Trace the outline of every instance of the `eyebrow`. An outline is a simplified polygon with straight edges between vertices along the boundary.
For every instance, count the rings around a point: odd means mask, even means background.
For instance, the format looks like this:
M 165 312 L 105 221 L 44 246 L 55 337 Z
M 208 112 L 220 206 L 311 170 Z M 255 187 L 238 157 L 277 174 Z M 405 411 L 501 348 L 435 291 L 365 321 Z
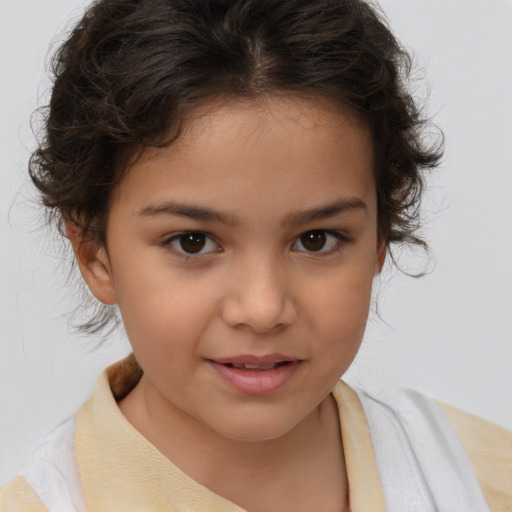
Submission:
M 162 215 L 171 215 L 187 217 L 194 220 L 216 222 L 231 226 L 235 226 L 238 223 L 235 215 L 221 212 L 211 208 L 202 206 L 183 203 L 171 202 L 165 202 L 160 204 L 147 206 L 143 208 L 139 211 L 138 215 L 144 217 L 150 217 Z M 285 217 L 283 224 L 289 226 L 294 226 L 307 223 L 316 220 L 329 218 L 350 211 L 367 211 L 367 206 L 360 198 L 344 198 L 328 204 L 291 213 Z
M 310 208 L 305 210 L 289 214 L 284 220 L 284 224 L 287 225 L 294 226 L 307 223 L 316 220 L 329 218 L 350 211 L 367 211 L 367 207 L 362 199 L 354 197 L 355 198 L 344 198 L 322 206 Z
M 156 216 L 164 214 L 187 217 L 195 220 L 210 221 L 216 222 L 228 225 L 236 225 L 236 218 L 232 215 L 220 212 L 216 210 L 206 207 L 183 203 L 167 202 L 155 205 L 151 205 L 143 208 L 139 211 L 139 216 L 148 217 Z

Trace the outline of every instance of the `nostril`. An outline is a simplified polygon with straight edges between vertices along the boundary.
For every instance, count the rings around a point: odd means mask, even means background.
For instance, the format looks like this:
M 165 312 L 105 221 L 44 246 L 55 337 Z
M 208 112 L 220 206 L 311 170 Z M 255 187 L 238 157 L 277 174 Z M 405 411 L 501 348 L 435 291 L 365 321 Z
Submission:
M 229 289 L 221 306 L 221 315 L 225 323 L 233 328 L 248 330 L 259 333 L 275 332 L 284 328 L 292 322 L 296 316 L 293 299 L 290 295 L 290 291 L 283 281 L 284 277 L 270 276 L 269 272 L 258 271 L 249 275 L 239 276 L 238 280 L 230 282 L 233 287 Z

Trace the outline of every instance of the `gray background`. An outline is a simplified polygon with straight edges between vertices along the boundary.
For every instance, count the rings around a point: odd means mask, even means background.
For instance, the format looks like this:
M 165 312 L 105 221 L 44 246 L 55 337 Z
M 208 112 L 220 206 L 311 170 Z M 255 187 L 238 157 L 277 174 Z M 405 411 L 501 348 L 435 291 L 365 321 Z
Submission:
M 425 233 L 433 249 L 432 272 L 422 279 L 413 279 L 388 268 L 375 285 L 381 320 L 373 313 L 363 348 L 346 378 L 370 386 L 402 385 L 412 387 L 512 429 L 512 326 L 511 322 L 512 248 L 511 159 L 512 143 L 512 1 L 506 0 L 385 0 L 381 2 L 397 35 L 414 53 L 430 84 L 428 110 L 446 134 L 446 158 L 443 167 L 433 175 L 425 202 Z M 49 88 L 44 66 L 50 41 L 58 40 L 68 21 L 81 15 L 83 0 L 0 0 L 0 177 L 0 312 L 0 485 L 19 470 L 44 435 L 77 409 L 89 394 L 101 369 L 128 352 L 123 336 L 112 336 L 108 343 L 97 349 L 98 340 L 81 338 L 71 333 L 61 315 L 73 307 L 73 291 L 65 286 L 66 260 L 58 254 L 59 244 L 40 228 L 43 219 L 26 178 L 26 162 L 34 144 L 30 126 L 30 112 L 47 101 Z M 404 267 L 418 270 L 425 263 L 420 254 L 403 254 Z M 421 81 L 415 84 L 420 96 L 427 92 Z

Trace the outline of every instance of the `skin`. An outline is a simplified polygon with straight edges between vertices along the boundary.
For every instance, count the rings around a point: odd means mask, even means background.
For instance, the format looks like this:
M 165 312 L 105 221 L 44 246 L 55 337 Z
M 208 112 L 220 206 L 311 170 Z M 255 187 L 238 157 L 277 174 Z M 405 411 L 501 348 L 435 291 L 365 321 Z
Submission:
M 192 112 L 183 134 L 171 147 L 151 152 L 132 166 L 113 193 L 107 225 L 107 248 L 88 240 L 72 224 L 67 227 L 84 277 L 95 296 L 104 303 L 118 303 L 135 356 L 144 372 L 140 382 L 119 406 L 129 421 L 169 459 L 198 482 L 250 511 L 314 510 L 320 502 L 324 511 L 348 509 L 348 488 L 337 411 L 330 391 L 352 362 L 361 343 L 367 319 L 373 279 L 382 267 L 385 247 L 378 242 L 376 197 L 370 131 L 353 115 L 327 99 L 309 100 L 292 97 L 272 96 L 257 100 L 218 100 Z M 212 366 L 211 360 L 278 354 L 297 363 L 290 375 L 276 391 L 260 394 L 245 393 L 226 382 Z M 178 235 L 188 231 L 207 233 L 201 252 L 187 255 Z M 183 206 L 218 211 L 223 219 L 184 214 Z M 313 250 L 302 235 L 314 230 L 321 243 Z

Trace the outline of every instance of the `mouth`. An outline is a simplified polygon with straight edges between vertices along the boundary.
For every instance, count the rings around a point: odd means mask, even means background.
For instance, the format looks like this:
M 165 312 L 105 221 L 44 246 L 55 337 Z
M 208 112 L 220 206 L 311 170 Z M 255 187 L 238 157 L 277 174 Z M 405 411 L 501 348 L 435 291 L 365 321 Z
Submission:
M 277 355 L 265 356 L 267 357 L 244 356 L 222 359 L 210 359 L 207 361 L 224 383 L 242 393 L 252 395 L 262 395 L 274 393 L 288 382 L 294 375 L 302 363 L 301 359 L 294 359 L 287 356 Z
M 231 368 L 246 370 L 255 371 L 263 371 L 272 370 L 292 363 L 292 361 L 285 360 L 270 364 L 262 365 L 246 363 L 223 363 L 226 367 Z

